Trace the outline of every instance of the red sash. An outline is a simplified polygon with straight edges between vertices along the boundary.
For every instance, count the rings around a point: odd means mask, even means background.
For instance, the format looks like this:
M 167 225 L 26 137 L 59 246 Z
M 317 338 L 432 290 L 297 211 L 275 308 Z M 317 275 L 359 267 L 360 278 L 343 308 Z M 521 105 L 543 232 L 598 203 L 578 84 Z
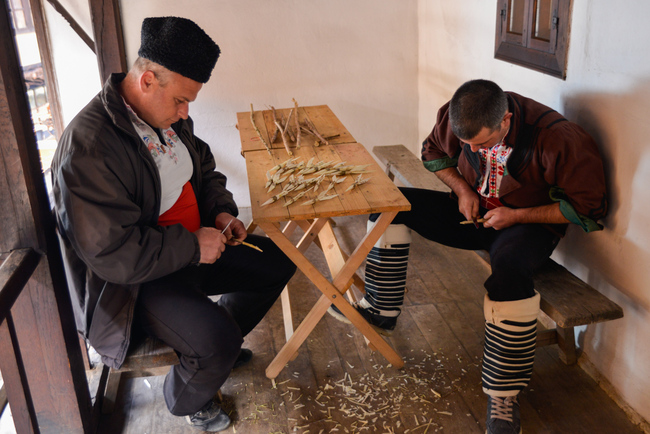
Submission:
M 480 202 L 480 206 L 486 209 L 490 210 L 498 207 L 502 207 L 503 206 L 497 197 L 486 197 L 479 195 Z
M 179 223 L 189 231 L 194 232 L 200 228 L 200 215 L 195 195 L 191 183 L 188 181 L 183 187 L 181 194 L 173 206 L 159 217 L 158 224 L 161 226 L 167 226 Z

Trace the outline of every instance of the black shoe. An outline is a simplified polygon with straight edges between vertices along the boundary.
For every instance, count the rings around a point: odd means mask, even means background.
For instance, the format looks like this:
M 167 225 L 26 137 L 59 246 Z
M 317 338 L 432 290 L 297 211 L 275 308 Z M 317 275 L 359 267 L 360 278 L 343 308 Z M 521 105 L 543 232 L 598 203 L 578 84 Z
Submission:
M 373 328 L 380 334 L 386 336 L 391 336 L 393 333 L 396 326 L 397 317 L 388 317 L 372 313 L 365 309 L 357 305 L 355 308 Z M 349 320 L 336 306 L 332 304 L 327 312 L 339 321 L 349 324 L 352 324 Z
M 242 348 L 234 364 L 233 369 L 235 369 L 243 366 L 249 363 L 251 360 L 253 356 L 253 352 L 252 351 L 248 349 Z
M 517 396 L 502 397 L 488 396 L 487 418 L 486 427 L 486 434 L 521 434 L 520 411 L 519 405 L 517 400 Z
M 190 416 L 186 416 L 186 420 L 188 421 L 189 425 L 205 432 L 218 432 L 227 429 L 230 425 L 231 421 L 229 417 L 212 399 L 203 409 Z

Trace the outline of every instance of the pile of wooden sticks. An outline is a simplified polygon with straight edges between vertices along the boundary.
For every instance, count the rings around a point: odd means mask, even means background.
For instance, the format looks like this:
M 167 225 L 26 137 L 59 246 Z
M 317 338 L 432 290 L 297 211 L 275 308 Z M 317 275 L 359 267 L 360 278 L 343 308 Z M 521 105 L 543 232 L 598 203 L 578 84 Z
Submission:
M 290 146 L 291 142 L 295 143 L 295 148 L 299 149 L 301 145 L 302 132 L 315 136 L 315 146 L 324 145 L 328 145 L 331 138 L 326 138 L 321 135 L 313 124 L 308 118 L 300 119 L 299 114 L 299 106 L 296 100 L 293 98 L 294 106 L 290 111 L 287 119 L 285 120 L 283 115 L 278 119 L 275 107 L 271 106 L 275 128 L 270 139 L 271 144 L 276 142 L 279 134 L 287 152 L 290 156 L 294 156 Z M 254 111 L 252 103 L 251 106 L 251 121 L 256 132 L 262 141 L 270 154 L 270 146 L 263 137 L 254 120 Z

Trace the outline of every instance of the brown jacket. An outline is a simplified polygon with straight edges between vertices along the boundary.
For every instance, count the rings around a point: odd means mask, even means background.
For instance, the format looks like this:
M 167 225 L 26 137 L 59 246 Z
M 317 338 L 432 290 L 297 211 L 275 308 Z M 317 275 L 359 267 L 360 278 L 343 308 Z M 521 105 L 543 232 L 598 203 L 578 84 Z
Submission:
M 510 130 L 505 139 L 506 146 L 514 148 L 506 164 L 506 172 L 500 185 L 499 199 L 505 206 L 519 208 L 539 206 L 559 202 L 562 213 L 568 220 L 579 225 L 586 231 L 600 230 L 597 220 L 603 218 L 607 211 L 606 189 L 603 165 L 596 143 L 580 126 L 567 120 L 557 112 L 535 101 L 512 92 L 507 92 L 509 103 L 509 110 L 513 113 Z M 481 177 L 478 153 L 472 152 L 470 146 L 462 142 L 453 134 L 449 122 L 449 102 L 439 109 L 436 125 L 431 133 L 423 143 L 422 157 L 425 167 L 433 172 L 448 167 L 457 167 L 466 181 L 476 190 Z

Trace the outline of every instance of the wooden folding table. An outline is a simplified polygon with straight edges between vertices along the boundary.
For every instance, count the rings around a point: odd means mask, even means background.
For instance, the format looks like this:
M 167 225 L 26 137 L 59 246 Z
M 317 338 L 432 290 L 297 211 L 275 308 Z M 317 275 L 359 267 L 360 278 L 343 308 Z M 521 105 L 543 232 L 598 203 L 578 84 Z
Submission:
M 320 193 L 310 192 L 291 205 L 285 206 L 288 195 L 269 205 L 262 206 L 271 196 L 282 191 L 281 185 L 269 193 L 266 187 L 268 170 L 290 158 L 281 140 L 270 143 L 275 125 L 272 112 L 268 110 L 254 112 L 254 126 L 249 112 L 238 113 L 238 127 L 242 143 L 242 153 L 246 161 L 252 208 L 253 224 L 261 228 L 285 253 L 323 294 L 288 340 L 265 371 L 268 378 L 275 378 L 333 303 L 366 338 L 393 366 L 402 367 L 405 362 L 392 348 L 365 320 L 343 296 L 352 284 L 362 290 L 364 282 L 355 274 L 371 249 L 399 211 L 410 210 L 410 204 L 362 145 L 357 143 L 327 106 L 299 107 L 299 119 L 313 124 L 320 135 L 326 138 L 330 144 L 318 146 L 313 136 L 302 133 L 300 149 L 295 147 L 295 141 L 291 142 L 292 157 L 304 162 L 342 162 L 346 165 L 369 165 L 362 177 L 371 180 L 346 192 L 357 176 L 347 176 L 346 180 L 334 187 L 338 197 L 310 205 L 303 204 Z M 332 229 L 330 217 L 380 213 L 374 228 L 363 237 L 349 257 L 340 247 Z M 302 254 L 313 241 L 323 250 L 332 278 L 331 282 Z M 299 226 L 305 233 L 296 246 L 287 237 Z M 278 109 L 275 118 L 288 117 L 290 109 Z M 285 315 L 285 328 L 292 325 Z M 267 150 L 260 135 L 271 149 Z M 282 230 L 281 222 L 289 222 Z

